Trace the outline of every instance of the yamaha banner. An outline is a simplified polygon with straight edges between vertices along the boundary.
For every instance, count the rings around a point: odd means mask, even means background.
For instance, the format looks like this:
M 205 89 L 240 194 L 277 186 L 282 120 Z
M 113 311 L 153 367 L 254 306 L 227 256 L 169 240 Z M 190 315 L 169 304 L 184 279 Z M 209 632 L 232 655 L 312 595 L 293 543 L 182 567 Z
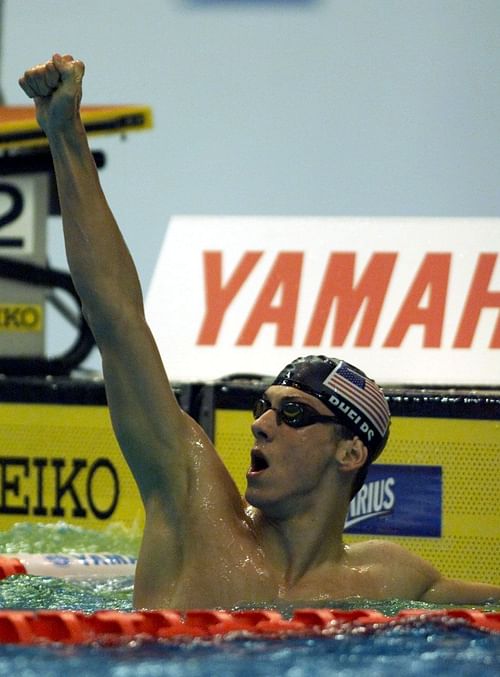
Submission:
M 500 337 L 500 218 L 414 218 L 177 216 L 170 221 L 147 297 L 146 314 L 173 381 L 208 381 L 233 373 L 274 374 L 298 355 L 323 354 L 347 359 L 382 384 L 498 385 Z
M 365 484 L 351 502 L 345 526 L 345 533 L 430 537 L 440 537 L 442 522 L 442 468 L 437 466 L 389 465 L 375 464 L 371 466 Z

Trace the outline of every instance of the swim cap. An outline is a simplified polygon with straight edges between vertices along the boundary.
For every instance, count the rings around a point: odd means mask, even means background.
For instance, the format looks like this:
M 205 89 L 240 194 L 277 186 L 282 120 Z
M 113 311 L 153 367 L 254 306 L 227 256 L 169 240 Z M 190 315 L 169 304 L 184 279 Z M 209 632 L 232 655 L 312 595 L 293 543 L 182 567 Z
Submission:
M 286 366 L 274 380 L 273 385 L 281 385 L 294 387 L 317 397 L 335 414 L 341 424 L 347 427 L 363 440 L 368 450 L 370 462 L 374 460 L 383 449 L 387 440 L 390 423 L 390 412 L 382 390 L 377 384 L 357 368 L 344 361 L 319 355 L 313 355 L 298 358 Z

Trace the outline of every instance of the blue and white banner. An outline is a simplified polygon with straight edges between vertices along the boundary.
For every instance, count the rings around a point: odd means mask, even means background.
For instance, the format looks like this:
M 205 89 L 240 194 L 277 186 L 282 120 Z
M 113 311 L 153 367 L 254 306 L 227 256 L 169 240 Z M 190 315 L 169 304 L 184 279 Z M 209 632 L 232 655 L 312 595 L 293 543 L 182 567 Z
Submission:
M 437 466 L 394 465 L 375 464 L 371 466 L 365 484 L 351 502 L 345 526 L 345 533 L 381 535 L 432 537 L 440 537 L 442 526 L 442 468 Z

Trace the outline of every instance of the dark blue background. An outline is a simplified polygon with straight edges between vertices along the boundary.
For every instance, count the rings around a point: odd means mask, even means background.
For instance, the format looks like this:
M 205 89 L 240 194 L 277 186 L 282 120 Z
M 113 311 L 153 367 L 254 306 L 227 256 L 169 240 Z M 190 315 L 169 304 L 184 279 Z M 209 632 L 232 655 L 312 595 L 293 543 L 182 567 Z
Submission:
M 370 467 L 367 478 L 366 483 L 391 477 L 396 480 L 392 488 L 395 498 L 395 504 L 390 514 L 371 518 L 365 520 L 345 529 L 346 533 L 381 535 L 391 535 L 441 537 L 442 521 L 442 466 L 382 465 L 377 464 Z

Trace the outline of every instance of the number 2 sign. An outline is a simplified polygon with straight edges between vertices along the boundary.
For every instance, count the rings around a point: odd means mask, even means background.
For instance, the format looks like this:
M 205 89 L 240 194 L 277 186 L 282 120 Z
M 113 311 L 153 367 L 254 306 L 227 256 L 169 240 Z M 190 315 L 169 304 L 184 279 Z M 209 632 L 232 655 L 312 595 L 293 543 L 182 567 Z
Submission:
M 33 175 L 15 176 L 1 177 L 0 184 L 0 255 L 7 256 L 15 256 L 19 255 L 30 256 L 34 253 L 35 230 L 36 224 L 36 211 L 35 207 L 39 182 L 43 177 Z

